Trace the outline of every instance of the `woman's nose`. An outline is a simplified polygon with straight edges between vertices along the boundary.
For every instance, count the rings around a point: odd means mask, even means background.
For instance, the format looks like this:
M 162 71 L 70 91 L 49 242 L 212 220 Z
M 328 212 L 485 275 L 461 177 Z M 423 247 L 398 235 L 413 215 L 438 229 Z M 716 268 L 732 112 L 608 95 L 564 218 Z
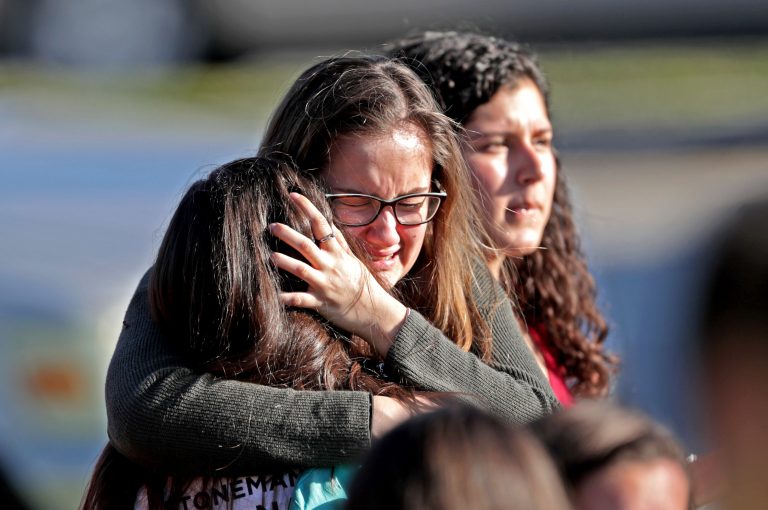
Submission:
M 369 226 L 367 237 L 369 242 L 381 246 L 390 246 L 399 242 L 399 235 L 397 231 L 398 224 L 392 206 L 384 206 L 376 219 Z
M 519 184 L 530 184 L 539 180 L 543 177 L 543 168 L 541 159 L 535 148 L 530 143 L 520 143 L 514 151 L 510 151 L 508 162 L 509 167 L 514 173 Z

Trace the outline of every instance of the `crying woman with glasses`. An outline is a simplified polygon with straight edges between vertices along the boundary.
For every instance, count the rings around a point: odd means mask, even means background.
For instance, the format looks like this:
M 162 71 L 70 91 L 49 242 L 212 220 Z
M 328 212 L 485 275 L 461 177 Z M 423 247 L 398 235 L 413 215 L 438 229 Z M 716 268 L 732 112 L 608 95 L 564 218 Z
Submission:
M 119 453 L 151 472 L 180 473 L 235 480 L 242 476 L 296 469 L 305 474 L 311 468 L 355 463 L 375 439 L 425 406 L 433 395 L 448 395 L 471 402 L 513 423 L 529 422 L 557 408 L 559 404 L 524 341 L 506 295 L 485 268 L 479 246 L 486 242 L 453 123 L 439 110 L 425 84 L 405 66 L 382 57 L 347 57 L 324 60 L 303 72 L 277 108 L 264 135 L 259 155 L 287 157 L 302 174 L 324 190 L 327 205 L 292 192 L 287 199 L 311 227 L 300 231 L 279 220 L 265 226 L 275 243 L 267 262 L 294 281 L 278 290 L 278 302 L 289 310 L 308 309 L 350 338 L 361 338 L 370 348 L 370 355 L 356 366 L 387 382 L 418 392 L 419 398 L 409 400 L 349 387 L 342 378 L 335 387 L 322 384 L 324 373 L 289 384 L 238 380 L 236 363 L 222 376 L 193 365 L 174 347 L 186 333 L 161 328 L 154 319 L 146 292 L 153 270 L 143 279 L 127 311 L 123 330 L 108 372 L 106 394 L 110 442 Z M 297 360 L 284 369 L 309 371 L 324 365 L 331 353 L 319 344 L 311 351 L 318 365 Z M 242 324 L 265 319 L 256 313 L 236 319 Z M 239 284 L 220 286 L 220 292 L 241 291 Z M 235 264 L 222 276 L 241 277 Z M 274 369 L 274 360 L 266 356 L 264 370 Z M 321 484 L 330 471 L 310 480 Z M 245 292 L 258 303 L 258 290 Z M 333 348 L 349 349 L 344 341 Z

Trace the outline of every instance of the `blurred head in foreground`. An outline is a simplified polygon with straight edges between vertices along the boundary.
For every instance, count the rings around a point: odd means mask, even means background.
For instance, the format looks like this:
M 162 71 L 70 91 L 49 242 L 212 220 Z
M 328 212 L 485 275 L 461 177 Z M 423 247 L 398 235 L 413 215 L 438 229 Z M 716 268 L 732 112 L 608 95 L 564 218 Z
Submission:
M 349 493 L 348 510 L 368 509 L 437 510 L 466 509 L 486 510 L 499 509 L 553 510 L 570 508 L 555 467 L 538 441 L 525 430 L 514 428 L 485 413 L 472 408 L 458 406 L 443 409 L 414 418 L 393 430 L 374 446 L 355 479 Z
M 709 423 L 718 452 L 721 472 L 726 476 L 726 494 L 721 506 L 728 509 L 763 509 L 768 508 L 768 404 L 768 196 L 741 208 L 720 238 L 720 247 L 711 274 L 700 335 L 702 394 L 709 409 Z
M 532 429 L 549 450 L 561 473 L 570 494 L 573 505 L 578 510 L 684 510 L 690 507 L 690 484 L 683 452 L 674 437 L 664 428 L 640 413 L 621 408 L 606 402 L 585 402 L 549 416 L 532 425 Z

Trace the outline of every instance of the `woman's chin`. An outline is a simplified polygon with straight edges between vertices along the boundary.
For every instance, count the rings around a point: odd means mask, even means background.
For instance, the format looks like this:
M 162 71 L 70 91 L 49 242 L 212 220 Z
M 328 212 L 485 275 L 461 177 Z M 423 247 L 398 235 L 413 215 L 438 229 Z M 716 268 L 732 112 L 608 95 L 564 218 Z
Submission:
M 541 238 L 538 236 L 531 236 L 527 237 L 517 238 L 511 240 L 507 238 L 504 243 L 499 243 L 499 251 L 509 257 L 522 257 L 530 255 L 541 249 Z
M 398 268 L 390 268 L 387 270 L 377 271 L 377 275 L 380 280 L 383 287 L 387 290 L 391 290 L 403 276 L 401 268 L 397 267 Z
M 538 225 L 532 227 L 523 225 L 507 223 L 503 225 L 492 225 L 492 240 L 500 253 L 506 256 L 513 257 L 520 257 L 529 255 L 540 249 L 543 235 L 543 228 Z

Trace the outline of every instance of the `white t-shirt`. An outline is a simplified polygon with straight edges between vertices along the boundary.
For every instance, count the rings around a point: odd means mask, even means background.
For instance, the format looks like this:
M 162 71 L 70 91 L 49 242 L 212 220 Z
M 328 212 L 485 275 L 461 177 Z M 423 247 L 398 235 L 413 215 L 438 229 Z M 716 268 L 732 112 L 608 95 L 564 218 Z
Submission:
M 199 478 L 192 481 L 180 497 L 166 503 L 166 509 L 179 510 L 195 510 L 199 509 L 218 510 L 289 510 L 297 479 L 300 475 L 300 471 L 291 471 L 282 474 L 250 476 L 209 480 L 206 486 L 203 486 L 203 479 Z M 134 510 L 147 510 L 147 498 L 146 489 L 142 488 L 139 492 L 134 506 Z

